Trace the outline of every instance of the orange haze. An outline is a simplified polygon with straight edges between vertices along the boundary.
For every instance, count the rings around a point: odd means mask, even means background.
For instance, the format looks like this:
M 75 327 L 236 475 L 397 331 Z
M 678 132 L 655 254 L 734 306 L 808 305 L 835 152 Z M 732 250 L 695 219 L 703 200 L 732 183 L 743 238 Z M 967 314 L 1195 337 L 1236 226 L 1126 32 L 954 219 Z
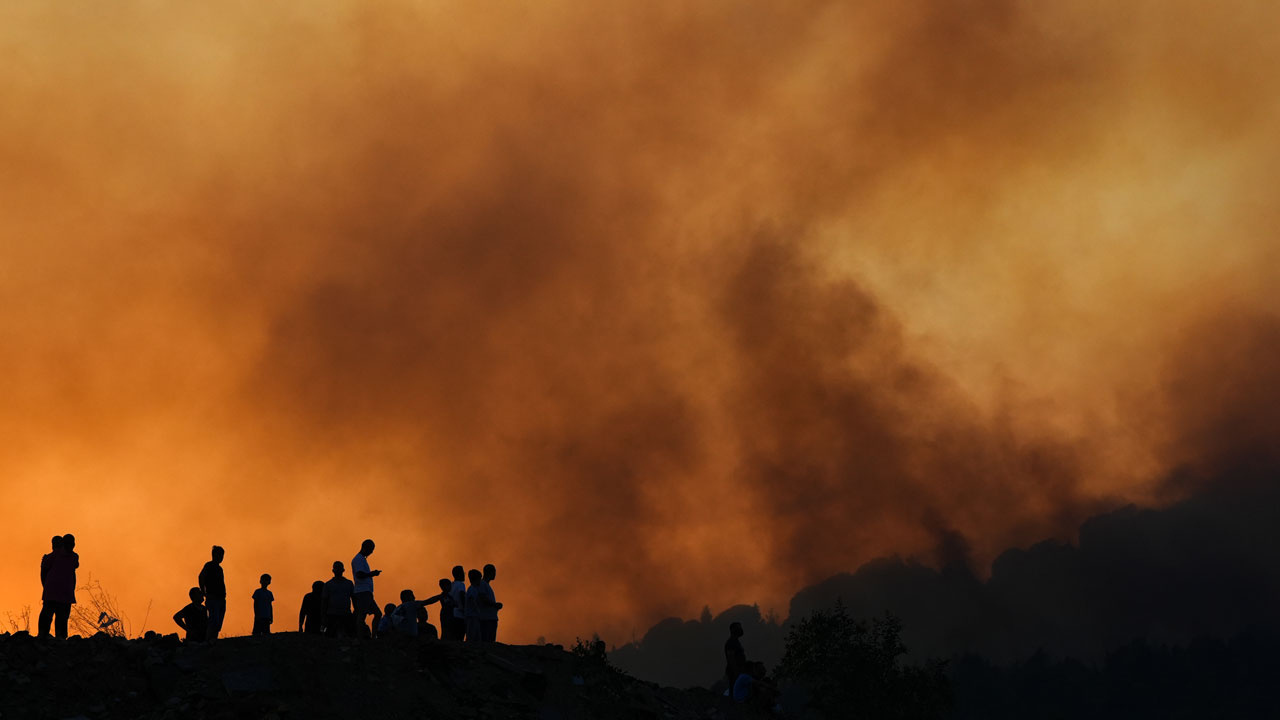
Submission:
M 255 577 L 273 574 L 278 629 L 288 629 L 307 586 L 372 536 L 381 602 L 408 586 L 424 596 L 453 564 L 497 563 L 506 639 L 568 639 L 595 629 L 620 642 L 664 616 L 752 601 L 781 610 L 798 587 L 888 552 L 930 557 L 942 538 L 963 534 L 979 567 L 1005 546 L 1068 534 L 1085 515 L 1123 501 L 1159 501 L 1162 475 L 1190 458 L 1173 441 L 1194 403 L 1169 403 L 1166 377 L 1182 352 L 1223 314 L 1277 312 L 1280 5 L 1267 2 L 818 1 L 454 2 L 428 0 L 186 3 L 6 0 L 0 10 L 0 467 L 6 521 L 0 524 L 0 610 L 40 604 L 36 567 L 52 533 L 76 533 L 83 569 L 121 599 L 133 628 L 167 630 L 212 543 L 226 546 L 231 632 L 247 632 Z

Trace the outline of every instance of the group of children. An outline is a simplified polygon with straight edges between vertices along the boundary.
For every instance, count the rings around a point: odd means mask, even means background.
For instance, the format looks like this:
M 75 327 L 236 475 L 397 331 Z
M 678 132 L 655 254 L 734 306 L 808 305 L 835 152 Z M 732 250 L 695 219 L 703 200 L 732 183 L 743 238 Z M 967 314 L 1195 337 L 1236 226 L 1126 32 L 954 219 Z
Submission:
M 299 615 L 299 632 L 343 636 L 367 635 L 374 638 L 391 635 L 474 642 L 496 642 L 498 614 L 503 605 L 497 601 L 491 583 L 496 577 L 496 567 L 489 563 L 481 570 L 472 569 L 465 574 L 462 565 L 452 568 L 453 579 L 439 579 L 440 592 L 424 600 L 417 600 L 412 589 L 401 590 L 399 606 L 388 602 L 383 613 L 373 599 L 373 580 L 382 571 L 369 569 L 368 558 L 376 548 L 372 540 L 365 540 L 352 562 L 354 582 L 344 576 L 346 568 L 340 560 L 333 563 L 333 576 L 328 582 L 314 581 L 311 592 L 304 595 Z M 198 586 L 189 590 L 190 603 L 173 616 L 175 623 L 186 632 L 186 640 L 198 642 L 216 639 L 224 618 L 226 592 L 221 563 L 225 556 L 223 548 L 214 545 L 211 559 L 200 572 Z M 269 588 L 271 576 L 264 573 L 260 578 L 260 587 L 253 592 L 254 610 L 253 635 L 270 634 L 273 621 L 273 594 Z M 429 621 L 426 605 L 441 604 L 439 633 Z M 366 625 L 365 618 L 371 615 L 373 623 Z

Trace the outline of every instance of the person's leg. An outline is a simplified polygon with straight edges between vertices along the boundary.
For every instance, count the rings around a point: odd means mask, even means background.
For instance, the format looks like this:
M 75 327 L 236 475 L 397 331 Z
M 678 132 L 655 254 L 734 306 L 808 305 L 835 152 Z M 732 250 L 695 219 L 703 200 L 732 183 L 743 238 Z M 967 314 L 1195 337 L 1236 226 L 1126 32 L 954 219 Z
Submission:
M 225 611 L 225 599 L 220 600 L 219 598 L 212 596 L 206 598 L 206 607 L 208 614 L 208 621 L 206 635 L 206 640 L 212 640 L 217 638 L 221 628 L 223 615 Z
M 383 613 L 374 599 L 372 593 L 370 593 L 370 602 L 373 615 L 371 626 L 371 638 L 377 638 L 378 634 L 378 628 L 383 616 Z
M 340 620 L 338 616 L 330 614 L 326 616 L 325 629 L 325 635 L 329 637 L 337 637 L 340 631 Z
M 206 603 L 209 610 L 209 626 L 208 639 L 215 639 L 219 636 L 224 622 L 226 610 L 226 598 L 225 596 L 210 598 Z
M 487 642 L 495 642 L 496 640 L 497 620 L 489 619 L 481 620 L 481 625 L 482 641 Z
M 470 617 L 465 619 L 467 624 L 466 637 L 466 642 L 482 642 L 482 635 L 478 618 Z
M 54 631 L 57 638 L 62 639 L 66 639 L 68 635 L 68 623 L 71 607 L 70 603 L 56 603 L 54 609 Z
M 360 635 L 364 635 L 366 630 L 368 629 L 365 623 L 366 618 L 369 613 L 369 605 L 372 599 L 372 593 L 364 592 L 360 592 L 353 595 L 354 613 L 353 620 Z
M 38 619 L 38 637 L 45 637 L 49 636 L 49 632 L 54 613 L 53 602 L 45 601 L 39 614 Z

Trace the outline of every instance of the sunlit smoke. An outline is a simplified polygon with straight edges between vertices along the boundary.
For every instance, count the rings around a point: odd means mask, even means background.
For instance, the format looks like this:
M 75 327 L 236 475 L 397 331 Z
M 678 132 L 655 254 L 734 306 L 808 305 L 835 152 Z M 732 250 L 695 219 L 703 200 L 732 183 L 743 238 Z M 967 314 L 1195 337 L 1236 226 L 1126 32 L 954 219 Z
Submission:
M 1180 490 L 1166 476 L 1204 458 L 1223 429 L 1189 422 L 1228 391 L 1206 386 L 1204 328 L 1275 313 L 1276 227 L 1278 9 L 1260 3 L 900 2 L 509 4 L 324 0 L 286 8 L 227 2 L 215 8 L 22 0 L 0 9 L 0 398 L 0 470 L 8 509 L 0 609 L 39 602 L 36 565 L 52 533 L 76 532 L 83 567 L 119 595 L 137 631 L 151 599 L 149 627 L 165 630 L 214 542 L 227 547 L 228 630 L 247 632 L 253 578 L 271 572 L 285 630 L 294 598 L 374 536 L 380 595 L 430 587 L 455 564 L 497 563 L 506 637 L 522 640 L 604 631 L 621 637 L 664 616 L 749 601 L 781 608 L 797 587 L 880 555 L 964 548 L 979 571 L 1003 547 L 1069 531 L 1086 515 L 1125 500 L 1170 501 Z M 1234 377 L 1274 361 L 1261 331 L 1222 335 Z

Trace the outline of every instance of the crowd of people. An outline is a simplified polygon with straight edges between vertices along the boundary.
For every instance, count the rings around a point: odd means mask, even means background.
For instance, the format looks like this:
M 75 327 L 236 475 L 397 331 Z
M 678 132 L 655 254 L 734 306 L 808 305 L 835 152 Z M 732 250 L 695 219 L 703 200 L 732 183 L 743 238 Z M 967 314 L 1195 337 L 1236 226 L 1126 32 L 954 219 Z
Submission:
M 340 637 L 417 637 L 470 642 L 496 642 L 499 611 L 504 605 L 497 601 L 491 584 L 496 578 L 496 566 L 487 563 L 482 570 L 472 569 L 464 574 L 463 565 L 452 568 L 452 578 L 439 579 L 439 593 L 419 601 L 411 588 L 400 591 L 400 604 L 389 603 L 381 610 L 374 597 L 374 580 L 382 571 L 370 568 L 368 557 L 375 551 L 375 542 L 366 539 L 350 563 L 354 580 L 345 577 L 346 567 L 341 560 L 332 564 L 333 577 L 326 582 L 317 580 L 303 597 L 299 614 L 298 632 Z M 198 574 L 198 584 L 189 590 L 190 603 L 173 615 L 174 622 L 184 631 L 189 642 L 215 641 L 221 631 L 226 610 L 226 586 L 222 566 L 225 555 L 224 548 L 214 545 L 209 560 Z M 274 596 L 270 589 L 271 575 L 262 574 L 259 586 L 252 595 L 254 614 L 253 635 L 269 634 L 274 620 Z M 430 623 L 427 606 L 439 603 L 439 631 Z
M 332 564 L 332 579 L 312 582 L 311 591 L 303 596 L 298 619 L 298 632 L 339 637 L 418 637 L 469 642 L 496 642 L 500 603 L 491 585 L 497 576 L 494 564 L 464 572 L 463 565 L 452 567 L 452 577 L 438 580 L 439 593 L 419 601 L 411 588 L 400 591 L 400 604 L 390 603 L 380 610 L 374 598 L 374 580 L 382 571 L 370 568 L 368 559 L 376 549 L 374 541 L 366 538 L 351 562 L 354 581 L 345 577 L 346 567 L 341 560 Z M 48 637 L 51 623 L 57 638 L 66 638 L 71 605 L 75 603 L 76 571 L 80 565 L 73 534 L 52 537 L 51 550 L 41 560 L 42 606 L 38 622 L 38 635 Z M 226 551 L 216 544 L 189 592 L 190 603 L 173 615 L 174 622 L 185 632 L 187 642 L 214 641 L 221 632 L 227 605 L 227 592 L 222 565 Z M 738 702 L 762 702 L 768 706 L 777 694 L 776 686 L 767 678 L 763 663 L 748 661 L 741 640 L 744 633 L 741 623 L 733 622 L 724 646 L 726 694 Z M 254 616 L 252 635 L 270 634 L 274 619 L 271 575 L 263 573 L 259 579 L 260 586 L 252 593 Z M 439 629 L 430 623 L 427 606 L 439 603 Z

